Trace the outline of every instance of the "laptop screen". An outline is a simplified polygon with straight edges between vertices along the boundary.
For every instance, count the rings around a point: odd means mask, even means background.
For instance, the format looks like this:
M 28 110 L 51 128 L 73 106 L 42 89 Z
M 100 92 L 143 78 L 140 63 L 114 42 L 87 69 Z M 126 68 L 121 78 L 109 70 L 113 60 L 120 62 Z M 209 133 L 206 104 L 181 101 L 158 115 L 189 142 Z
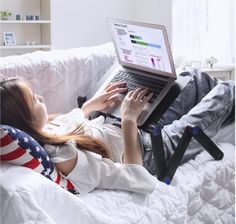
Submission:
M 121 65 L 129 66 L 133 68 L 142 69 L 154 73 L 167 75 L 173 77 L 174 70 L 173 62 L 169 47 L 166 31 L 163 26 L 155 25 L 148 26 L 148 24 L 146 24 L 135 22 L 120 21 L 115 19 L 110 21 L 110 26 L 112 34 L 113 39 L 118 57 Z

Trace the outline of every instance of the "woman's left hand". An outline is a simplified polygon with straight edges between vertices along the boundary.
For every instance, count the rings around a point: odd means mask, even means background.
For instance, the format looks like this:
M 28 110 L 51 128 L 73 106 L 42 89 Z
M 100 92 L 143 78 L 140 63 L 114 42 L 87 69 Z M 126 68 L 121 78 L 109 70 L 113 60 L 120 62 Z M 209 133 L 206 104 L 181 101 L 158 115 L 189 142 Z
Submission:
M 136 122 L 144 107 L 151 98 L 153 95 L 153 93 L 151 91 L 149 94 L 149 90 L 146 88 L 138 88 L 138 89 L 131 91 L 127 94 L 122 103 L 121 108 L 121 112 L 122 122 L 126 120 L 131 120 L 135 122 Z
M 92 98 L 83 104 L 82 109 L 86 117 L 88 118 L 93 111 L 100 111 L 104 110 L 110 106 L 114 103 L 119 100 L 119 96 L 118 98 L 117 94 L 127 91 L 127 88 L 125 88 L 126 84 L 125 82 L 115 82 L 109 84 L 100 95 Z

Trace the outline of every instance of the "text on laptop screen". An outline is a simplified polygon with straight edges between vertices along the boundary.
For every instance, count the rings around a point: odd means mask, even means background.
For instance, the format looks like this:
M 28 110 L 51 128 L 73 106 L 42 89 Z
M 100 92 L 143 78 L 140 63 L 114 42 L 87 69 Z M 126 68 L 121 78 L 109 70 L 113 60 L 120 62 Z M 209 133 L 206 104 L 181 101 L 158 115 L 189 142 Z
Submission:
M 170 73 L 172 72 L 169 58 L 167 49 L 164 38 L 163 31 L 160 29 L 148 27 L 144 27 L 130 24 L 125 24 L 114 22 L 111 25 L 112 30 L 114 39 L 120 59 L 123 62 L 130 64 L 142 66 L 159 71 Z

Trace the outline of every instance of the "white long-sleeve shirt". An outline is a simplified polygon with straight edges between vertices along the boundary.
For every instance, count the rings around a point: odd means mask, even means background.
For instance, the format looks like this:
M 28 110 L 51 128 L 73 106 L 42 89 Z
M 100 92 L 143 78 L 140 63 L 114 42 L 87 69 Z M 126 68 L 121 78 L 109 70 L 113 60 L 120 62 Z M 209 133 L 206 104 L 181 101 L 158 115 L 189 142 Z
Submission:
M 99 155 L 95 153 L 79 149 L 76 145 L 74 141 L 68 141 L 66 144 L 58 146 L 52 145 L 45 145 L 44 147 L 50 156 L 53 162 L 62 162 L 77 157 L 78 160 L 76 165 L 72 171 L 66 176 L 78 189 L 79 193 L 86 193 L 91 191 L 96 188 L 101 189 L 116 189 L 137 192 L 146 194 L 152 192 L 157 182 L 156 178 L 151 175 L 143 166 L 136 164 L 122 164 L 122 157 L 124 149 L 123 146 L 122 130 L 114 125 L 104 124 L 104 119 L 102 116 L 91 121 L 85 118 L 82 110 L 78 109 L 74 109 L 69 114 L 61 115 L 54 119 L 45 129 L 45 130 L 51 134 L 60 134 L 69 132 L 74 129 L 79 125 L 83 124 L 85 134 L 92 136 L 102 141 L 111 150 L 113 157 L 113 161 L 109 159 L 103 158 Z

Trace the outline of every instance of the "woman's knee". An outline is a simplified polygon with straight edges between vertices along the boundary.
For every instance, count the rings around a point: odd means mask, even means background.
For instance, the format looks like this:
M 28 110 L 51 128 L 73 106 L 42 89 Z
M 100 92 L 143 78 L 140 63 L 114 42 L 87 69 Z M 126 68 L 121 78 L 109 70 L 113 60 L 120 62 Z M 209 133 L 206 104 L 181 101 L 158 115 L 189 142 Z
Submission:
M 223 82 L 219 83 L 223 85 L 227 87 L 225 88 L 228 88 L 233 91 L 235 90 L 235 81 L 231 80 L 227 80 L 225 81 L 221 81 Z
M 216 86 L 216 93 L 217 91 L 223 95 L 225 95 L 225 100 L 227 96 L 229 100 L 234 101 L 235 97 L 235 81 L 231 80 L 226 80 L 228 81 L 223 81 Z

